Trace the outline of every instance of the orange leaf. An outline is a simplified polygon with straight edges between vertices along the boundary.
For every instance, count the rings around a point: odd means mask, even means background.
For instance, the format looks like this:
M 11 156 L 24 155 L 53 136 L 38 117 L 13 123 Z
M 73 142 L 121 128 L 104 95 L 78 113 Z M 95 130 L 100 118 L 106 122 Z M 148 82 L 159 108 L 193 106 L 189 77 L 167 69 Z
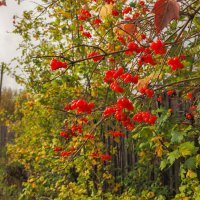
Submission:
M 162 79 L 162 75 L 160 73 L 160 75 L 157 73 L 153 73 L 148 76 L 144 78 L 139 80 L 137 85 L 137 89 L 139 90 L 143 87 L 148 87 L 149 84 L 151 80 L 156 79 L 160 79 L 158 80 Z
M 118 36 L 123 36 L 127 34 L 129 35 L 133 35 L 132 36 L 136 34 L 137 30 L 137 27 L 134 25 L 136 24 L 130 23 L 123 22 L 125 23 L 120 22 L 122 23 L 117 24 L 117 26 L 114 31 Z
M 176 1 L 178 0 L 157 0 L 152 11 L 155 15 L 155 19 L 154 20 L 156 28 L 156 33 L 158 33 L 165 27 L 174 19 L 179 19 L 180 4 Z

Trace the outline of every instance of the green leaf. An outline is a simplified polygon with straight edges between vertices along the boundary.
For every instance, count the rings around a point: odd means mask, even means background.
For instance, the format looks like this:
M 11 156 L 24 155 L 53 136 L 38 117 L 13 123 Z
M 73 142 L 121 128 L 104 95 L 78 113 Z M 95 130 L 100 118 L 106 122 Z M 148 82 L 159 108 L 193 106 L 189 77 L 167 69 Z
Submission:
M 197 149 L 194 145 L 194 142 L 186 142 L 182 144 L 179 146 L 179 152 L 181 156 L 185 157 L 193 154 L 196 153 Z
M 168 163 L 169 162 L 165 159 L 161 161 L 160 165 L 160 169 L 163 170 L 165 167 L 166 169 L 166 167 Z
M 181 132 L 174 130 L 171 132 L 172 137 L 171 140 L 172 143 L 180 143 L 183 139 L 183 134 Z
M 177 150 L 174 151 L 169 153 L 168 155 L 168 159 L 171 165 L 172 164 L 173 164 L 177 158 L 178 159 L 180 156 L 179 151 Z
M 184 166 L 188 169 L 195 169 L 196 167 L 196 157 L 191 157 L 185 161 Z
M 197 111 L 200 112 L 200 101 L 197 106 Z

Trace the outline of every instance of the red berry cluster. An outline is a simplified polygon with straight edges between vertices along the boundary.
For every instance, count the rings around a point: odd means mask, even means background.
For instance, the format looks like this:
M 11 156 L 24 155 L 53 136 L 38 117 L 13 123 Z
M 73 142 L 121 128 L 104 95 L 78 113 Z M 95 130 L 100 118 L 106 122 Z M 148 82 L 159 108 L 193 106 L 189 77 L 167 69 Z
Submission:
M 60 147 L 55 146 L 53 149 L 53 151 L 58 152 L 64 150 Z
M 111 160 L 111 156 L 108 154 L 103 154 L 101 157 L 102 161 L 107 161 Z
M 127 109 L 128 111 L 132 111 L 134 108 L 131 101 L 126 98 L 121 98 L 117 100 L 117 104 L 116 105 L 118 109 Z
M 62 149 L 64 148 L 55 146 L 53 149 L 53 151 L 58 152 L 60 152 L 60 155 L 63 157 L 67 157 L 71 155 L 73 151 L 77 150 L 75 149 L 77 148 L 73 147 L 68 148 L 69 151 L 64 150 Z
M 181 62 L 179 58 L 180 57 L 172 57 L 174 58 L 169 58 L 167 62 L 168 65 L 171 66 L 172 71 L 173 70 L 182 69 L 184 66 Z
M 133 42 L 129 42 L 127 46 L 127 48 L 128 50 L 123 53 L 127 55 L 132 55 L 134 52 L 138 54 L 139 53 L 141 52 L 141 48 L 135 43 Z
M 141 123 L 141 122 L 148 123 L 152 125 L 155 124 L 155 123 L 157 119 L 158 118 L 154 115 L 153 115 L 149 112 L 139 112 L 141 113 L 137 113 L 133 116 L 133 120 L 138 122 Z
M 90 12 L 86 9 L 81 9 L 80 12 L 80 16 L 79 14 L 78 19 L 83 21 L 91 17 L 91 16 Z
M 92 110 L 94 107 L 94 103 L 92 102 L 87 103 L 85 100 L 81 99 L 77 100 L 73 100 L 71 103 L 67 103 L 65 106 L 65 109 L 66 111 L 73 110 L 77 109 L 77 113 L 85 113 L 83 112 L 90 114 L 91 114 Z
M 79 120 L 82 122 L 87 123 L 88 121 L 88 119 L 86 118 L 80 118 Z
M 114 137 L 120 137 L 125 136 L 125 134 L 121 132 L 117 131 L 111 131 L 110 134 Z
M 115 119 L 121 122 L 123 126 L 129 130 L 133 130 L 134 128 L 134 123 L 132 121 L 123 110 L 125 109 L 129 111 L 132 111 L 134 108 L 130 100 L 129 100 L 125 98 L 120 98 L 122 99 L 118 99 L 116 104 L 114 106 L 110 107 L 108 107 L 104 110 L 103 115 L 104 116 L 109 116 L 113 114 L 114 114 Z
M 101 152 L 93 152 L 93 153 L 89 155 L 93 158 L 100 158 L 100 156 L 102 161 L 107 161 L 111 160 L 111 156 L 108 154 L 101 154 Z
M 126 42 L 124 38 L 125 37 L 119 36 L 116 38 L 122 43 L 120 44 L 126 45 Z
M 72 153 L 73 152 L 63 151 L 62 151 L 60 155 L 63 157 L 67 157 L 71 155 Z
M 61 131 L 60 134 L 60 136 L 66 139 L 68 139 L 74 136 L 78 136 L 76 135 L 77 133 L 81 134 L 82 132 L 82 125 L 78 124 L 73 124 L 70 128 L 65 131 Z
M 141 94 L 144 94 L 150 98 L 152 98 L 154 95 L 154 90 L 150 89 L 146 87 L 141 87 L 143 88 L 139 88 L 141 89 L 139 90 Z
M 82 24 L 80 24 L 79 29 L 79 31 L 83 31 L 84 28 Z
M 145 4 L 145 2 L 141 0 L 140 0 L 138 4 L 141 6 L 144 6 Z
M 84 134 L 84 136 L 87 140 L 94 139 L 94 135 L 91 133 L 87 133 L 89 134 Z
M 111 16 L 116 16 L 116 17 L 120 15 L 119 11 L 117 9 L 113 9 L 111 14 L 113 15 Z
M 84 31 L 83 33 L 82 31 L 82 36 L 89 38 L 92 38 L 92 36 L 90 32 L 88 32 Z
M 123 80 L 124 83 L 131 83 L 136 84 L 138 81 L 138 75 L 136 75 L 134 76 L 129 73 L 124 73 L 124 69 L 120 67 L 116 70 L 113 69 L 111 70 L 106 71 L 104 79 L 104 82 L 108 83 L 109 85 L 110 83 L 110 87 L 113 91 L 117 92 L 122 93 L 124 92 L 124 88 L 121 87 L 118 80 L 120 79 Z
M 56 70 L 60 68 L 67 68 L 68 66 L 67 62 L 62 62 L 58 60 L 55 58 L 54 57 L 51 61 L 50 66 L 52 71 Z
M 78 134 L 82 133 L 82 125 L 80 124 L 73 124 L 71 127 L 71 134 L 72 132 L 71 136 L 73 136 L 77 133 L 76 132 L 80 133 Z
M 162 40 L 158 39 L 157 41 L 151 43 L 150 47 L 154 52 L 155 55 L 159 54 L 162 55 L 166 53 L 165 44 L 160 41 Z
M 124 92 L 124 88 L 122 88 L 119 83 L 120 82 L 115 81 L 110 84 L 110 88 L 114 91 L 119 93 L 123 93 Z
M 93 25 L 100 25 L 102 23 L 101 19 L 97 18 L 96 17 L 93 21 Z
M 123 9 L 122 13 L 123 17 L 126 13 L 127 14 L 132 11 L 132 7 L 128 6 L 129 7 L 126 7 Z
M 106 2 L 104 3 L 110 4 L 114 4 L 115 2 L 115 0 L 103 0 Z
M 153 58 L 151 54 L 145 54 L 145 52 L 144 50 L 144 54 L 141 55 L 139 60 L 138 61 L 139 66 L 140 65 L 145 64 L 149 64 L 153 66 L 156 64 L 156 63 Z M 147 49 L 149 49 L 148 47 Z
M 87 58 L 89 58 L 93 59 L 94 62 L 96 62 L 101 60 L 105 57 L 99 55 L 97 52 L 94 51 L 92 52 L 89 54 L 88 54 Z M 93 58 L 93 57 L 94 57 L 95 58 Z

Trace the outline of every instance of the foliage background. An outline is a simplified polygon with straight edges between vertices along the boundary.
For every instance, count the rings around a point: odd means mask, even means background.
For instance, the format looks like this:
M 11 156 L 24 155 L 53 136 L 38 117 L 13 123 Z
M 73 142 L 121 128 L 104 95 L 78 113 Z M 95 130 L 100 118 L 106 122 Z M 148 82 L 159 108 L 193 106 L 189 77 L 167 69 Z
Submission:
M 14 33 L 22 35 L 23 41 L 20 46 L 23 52 L 22 57 L 16 59 L 19 67 L 23 69 L 27 76 L 23 78 L 16 75 L 16 80 L 20 83 L 25 85 L 26 89 L 16 98 L 14 112 L 12 107 L 8 107 L 13 114 L 6 122 L 16 134 L 15 142 L 7 146 L 10 165 L 24 177 L 19 183 L 14 184 L 12 191 L 18 191 L 14 198 L 23 199 L 126 199 L 199 199 L 200 195 L 199 180 L 200 180 L 199 119 L 200 106 L 199 101 L 200 96 L 199 83 L 199 1 L 181 1 L 182 6 L 179 20 L 173 20 L 158 36 L 165 42 L 167 51 L 166 55 L 152 55 L 157 63 L 154 67 L 147 63 L 141 67 L 136 63 L 141 55 L 124 55 L 123 53 L 126 49 L 117 38 L 118 34 L 126 39 L 130 36 L 132 40 L 142 42 L 141 37 L 144 32 L 152 40 L 158 39 L 154 27 L 154 14 L 142 12 L 142 6 L 136 1 L 118 1 L 113 5 L 107 4 L 103 1 L 92 2 L 87 0 L 75 1 L 45 1 L 34 10 L 29 12 L 24 12 L 23 19 L 18 19 L 15 28 Z M 153 127 L 146 124 L 137 124 L 134 130 L 128 131 L 117 121 L 111 117 L 102 119 L 102 113 L 106 107 L 114 104 L 118 98 L 123 96 L 111 90 L 107 84 L 103 82 L 105 72 L 112 68 L 118 68 L 119 66 L 133 74 L 139 74 L 139 84 L 132 86 L 124 84 L 125 92 L 124 96 L 128 98 L 133 102 L 135 108 L 131 115 L 137 112 L 149 110 L 159 118 Z M 89 123 L 83 127 L 83 132 L 87 133 L 94 129 L 95 139 L 84 143 L 83 148 L 84 137 L 74 137 L 68 140 L 60 137 L 59 133 L 64 130 L 66 125 L 80 124 L 79 118 L 85 115 L 77 115 L 73 112 L 65 112 L 64 105 L 68 102 L 81 98 L 95 102 L 95 110 L 88 117 Z M 113 7 L 120 11 L 127 5 L 131 6 L 134 12 L 140 12 L 140 17 L 134 21 L 128 22 L 134 25 L 128 33 L 117 24 L 124 16 L 112 17 L 110 13 Z M 185 53 L 184 69 L 172 71 L 166 62 L 169 57 L 178 56 Z M 90 10 L 93 16 L 99 16 L 103 22 L 100 26 L 95 26 L 92 22 L 93 18 L 83 22 L 78 19 L 79 12 L 83 8 Z M 49 66 L 50 61 L 55 56 L 62 61 L 70 61 L 69 69 L 63 69 L 52 72 Z M 72 147 L 81 148 L 68 159 L 61 156 L 52 150 L 56 145 L 66 149 Z M 112 157 L 111 161 L 104 162 L 99 159 L 94 159 L 89 155 L 95 151 L 109 153 Z M 148 98 L 138 93 L 140 85 L 154 89 L 155 93 L 154 98 Z M 95 50 L 106 58 L 94 63 L 92 59 L 87 59 L 87 55 Z M 116 130 L 125 132 L 127 136 L 120 138 L 115 138 L 109 135 L 109 130 Z M 84 30 L 92 32 L 92 39 L 81 36 L 80 24 L 84 24 Z M 155 1 L 146 1 L 149 11 L 153 8 Z M 187 120 L 185 114 L 189 112 L 194 116 L 194 120 Z M 172 97 L 167 95 L 168 90 L 174 90 L 177 92 Z M 8 108 L 2 111 L 2 118 L 5 119 Z M 192 92 L 193 96 L 190 100 L 186 97 L 188 92 Z M 114 57 L 115 63 L 107 62 L 109 57 Z M 160 104 L 156 101 L 160 95 L 164 101 Z M 192 105 L 196 105 L 196 111 L 191 110 Z M 143 45 L 149 45 L 150 41 Z

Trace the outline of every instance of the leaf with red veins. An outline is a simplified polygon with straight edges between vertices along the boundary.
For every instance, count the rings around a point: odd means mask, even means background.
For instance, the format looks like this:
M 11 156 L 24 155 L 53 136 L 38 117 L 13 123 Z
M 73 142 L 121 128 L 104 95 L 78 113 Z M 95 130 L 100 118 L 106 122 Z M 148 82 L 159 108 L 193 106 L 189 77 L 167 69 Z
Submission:
M 178 0 L 157 0 L 152 11 L 155 15 L 154 21 L 155 23 L 156 29 L 156 33 L 157 33 L 161 32 L 163 28 L 164 28 L 174 19 L 179 19 L 180 5 L 177 1 Z

